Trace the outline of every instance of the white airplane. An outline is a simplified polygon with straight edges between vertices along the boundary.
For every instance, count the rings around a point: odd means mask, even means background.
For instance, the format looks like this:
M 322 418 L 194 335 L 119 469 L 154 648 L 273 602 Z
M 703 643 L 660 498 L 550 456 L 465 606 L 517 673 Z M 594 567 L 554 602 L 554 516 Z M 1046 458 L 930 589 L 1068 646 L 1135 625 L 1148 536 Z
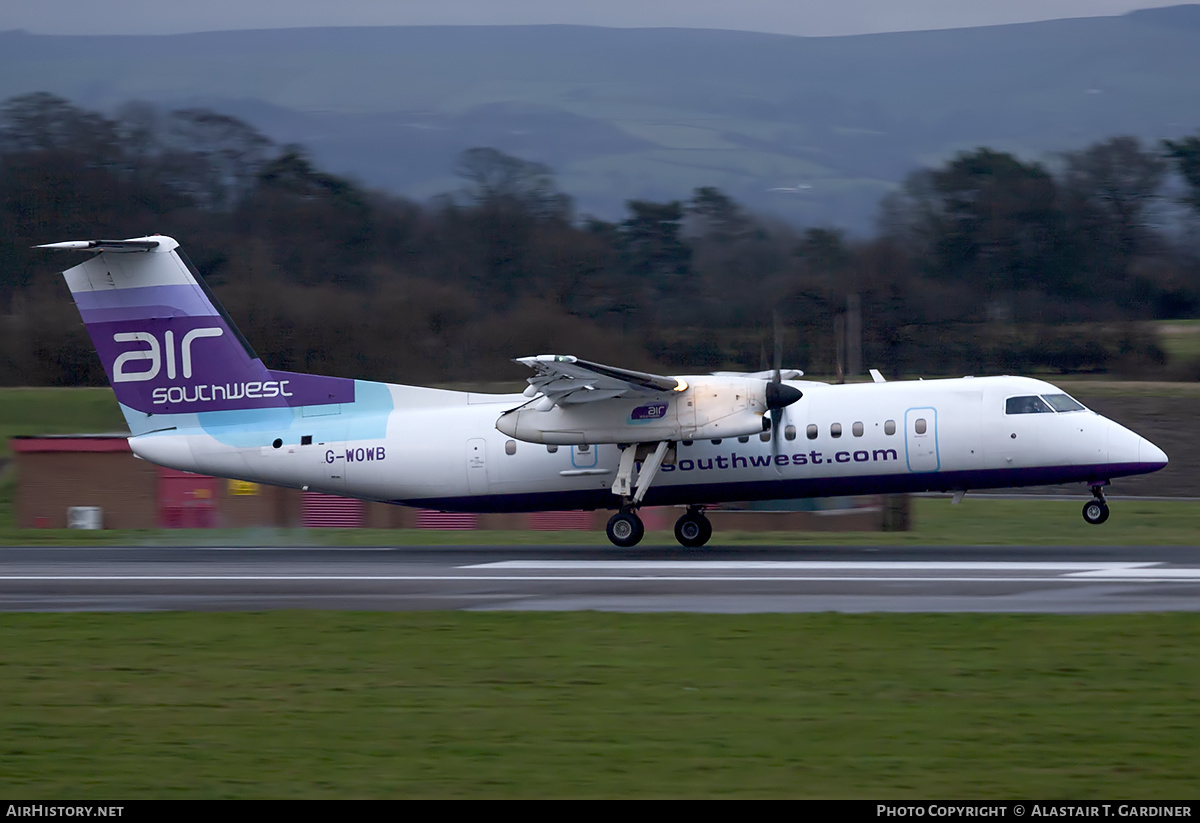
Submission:
M 481 394 L 276 371 L 265 367 L 169 236 L 150 236 L 126 240 L 70 241 L 37 248 L 90 252 L 93 256 L 63 273 L 127 420 L 133 454 L 160 465 L 186 471 L 431 509 L 482 512 L 614 508 L 606 533 L 616 546 L 635 546 L 645 531 L 636 511 L 643 505 L 686 505 L 674 531 L 683 546 L 702 547 L 713 533 L 702 507 L 719 502 L 901 492 L 948 491 L 1083 482 L 1094 494 L 1082 512 L 1087 523 L 1103 523 L 1110 515 L 1102 490 L 1111 478 L 1157 471 L 1168 463 L 1164 451 L 1132 431 L 1087 409 L 1052 384 L 1022 376 L 886 382 L 873 370 L 874 383 L 837 385 L 801 380 L 797 370 L 674 376 L 646 374 L 553 354 L 519 358 L 534 371 L 524 394 Z

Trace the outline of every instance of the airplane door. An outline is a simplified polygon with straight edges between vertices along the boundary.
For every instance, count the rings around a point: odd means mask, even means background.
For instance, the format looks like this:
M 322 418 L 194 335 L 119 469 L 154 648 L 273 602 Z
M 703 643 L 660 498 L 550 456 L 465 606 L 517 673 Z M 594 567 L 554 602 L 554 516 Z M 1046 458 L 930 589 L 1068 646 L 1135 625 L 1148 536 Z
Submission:
M 937 437 L 937 410 L 931 407 L 909 408 L 905 414 L 905 442 L 908 470 L 914 472 L 930 472 L 939 471 L 940 465 Z
M 482 438 L 473 438 L 467 441 L 466 457 L 468 489 L 471 494 L 486 494 L 489 490 L 489 484 L 486 441 Z
M 595 445 L 586 445 L 578 446 L 572 445 L 571 450 L 570 457 L 573 468 L 578 469 L 585 469 L 594 468 L 598 465 L 599 446 Z

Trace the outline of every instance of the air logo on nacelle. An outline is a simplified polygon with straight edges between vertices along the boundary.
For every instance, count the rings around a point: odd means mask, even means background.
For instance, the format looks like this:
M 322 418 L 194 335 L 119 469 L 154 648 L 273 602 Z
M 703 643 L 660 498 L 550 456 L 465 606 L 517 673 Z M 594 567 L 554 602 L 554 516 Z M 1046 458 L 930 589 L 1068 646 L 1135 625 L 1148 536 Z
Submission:
M 630 423 L 647 423 L 662 420 L 666 415 L 669 403 L 664 401 L 640 406 L 634 409 L 630 415 Z

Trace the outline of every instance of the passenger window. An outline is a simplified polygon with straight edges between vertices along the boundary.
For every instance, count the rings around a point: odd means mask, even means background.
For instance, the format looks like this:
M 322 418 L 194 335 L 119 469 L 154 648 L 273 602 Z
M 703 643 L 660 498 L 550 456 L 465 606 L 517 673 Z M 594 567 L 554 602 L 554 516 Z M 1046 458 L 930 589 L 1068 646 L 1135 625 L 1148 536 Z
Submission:
M 894 435 L 896 431 L 896 424 L 895 420 L 890 419 L 886 421 L 885 420 L 884 429 L 886 435 Z
M 743 444 L 749 442 L 749 436 L 739 436 L 738 438 L 738 442 Z
M 558 449 L 558 446 L 554 444 L 548 444 L 546 448 L 549 453 L 556 453 Z
M 516 451 L 516 440 L 507 440 L 505 444 L 505 453 L 508 455 L 514 455 Z
M 1053 413 L 1053 409 L 1041 398 L 1036 396 L 1009 397 L 1006 402 L 1006 414 Z
M 818 433 L 818 426 L 815 424 L 809 424 L 806 429 L 806 435 L 808 439 L 813 440 L 817 439 Z
M 839 423 L 832 423 L 831 426 L 831 436 L 834 438 L 840 438 L 842 434 L 842 425 Z
M 769 431 L 765 431 L 760 433 L 759 437 L 762 442 L 769 442 L 771 437 L 770 433 Z
M 719 445 L 722 443 L 722 439 L 712 439 L 711 442 L 714 445 Z
M 787 425 L 784 430 L 785 438 L 790 441 L 795 440 L 796 436 L 796 427 L 793 425 Z
M 923 418 L 916 418 L 914 425 L 914 430 L 916 434 L 925 434 L 927 431 L 927 421 Z
M 861 422 L 854 422 L 852 428 L 852 432 L 854 436 L 859 437 L 863 436 L 864 432 L 864 424 Z
M 580 453 L 585 453 L 589 452 L 590 448 L 590 444 L 584 444 L 577 446 L 577 451 Z

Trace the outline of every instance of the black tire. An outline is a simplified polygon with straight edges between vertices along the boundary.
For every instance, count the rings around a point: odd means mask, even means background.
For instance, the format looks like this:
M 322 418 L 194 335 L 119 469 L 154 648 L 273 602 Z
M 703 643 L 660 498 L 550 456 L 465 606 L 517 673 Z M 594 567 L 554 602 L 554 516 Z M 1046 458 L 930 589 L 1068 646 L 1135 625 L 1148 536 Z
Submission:
M 1082 514 L 1085 521 L 1090 524 L 1095 525 L 1102 524 L 1108 520 L 1110 512 L 1109 508 L 1105 502 L 1098 500 L 1091 500 L 1084 505 Z
M 637 545 L 643 537 L 645 532 L 644 525 L 638 516 L 630 511 L 620 511 L 611 518 L 606 527 L 606 533 L 610 541 L 615 545 L 622 548 L 628 548 Z
M 712 536 L 712 527 L 710 521 L 700 512 L 688 512 L 681 516 L 677 521 L 674 528 L 675 537 L 680 544 L 688 548 L 699 548 L 705 545 Z

